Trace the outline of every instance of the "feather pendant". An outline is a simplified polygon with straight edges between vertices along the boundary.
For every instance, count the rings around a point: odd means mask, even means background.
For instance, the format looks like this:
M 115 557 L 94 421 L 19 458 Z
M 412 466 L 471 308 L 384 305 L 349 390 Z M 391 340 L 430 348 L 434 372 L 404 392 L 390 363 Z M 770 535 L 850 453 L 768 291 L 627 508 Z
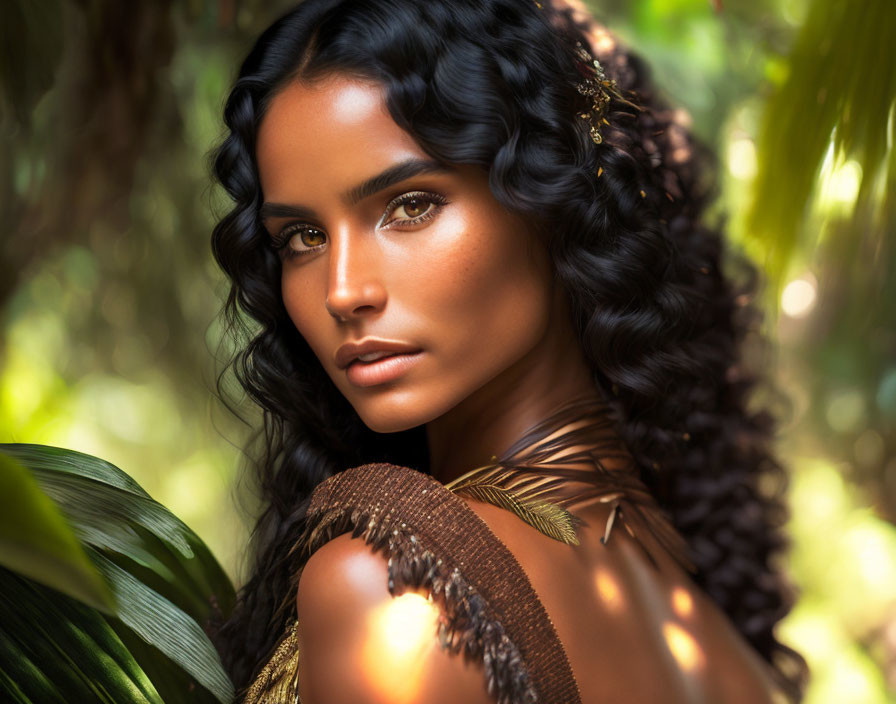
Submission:
M 458 495 L 464 495 L 491 504 L 512 512 L 524 521 L 549 537 L 567 544 L 580 545 L 575 529 L 583 522 L 560 505 L 545 500 L 527 496 L 525 492 L 516 492 L 495 482 L 501 477 L 509 473 L 504 467 L 486 466 L 472 470 L 445 486 Z
M 294 621 L 286 636 L 282 640 L 269 660 L 250 686 L 241 704 L 301 704 L 298 685 L 299 657 L 297 626 L 298 622 Z

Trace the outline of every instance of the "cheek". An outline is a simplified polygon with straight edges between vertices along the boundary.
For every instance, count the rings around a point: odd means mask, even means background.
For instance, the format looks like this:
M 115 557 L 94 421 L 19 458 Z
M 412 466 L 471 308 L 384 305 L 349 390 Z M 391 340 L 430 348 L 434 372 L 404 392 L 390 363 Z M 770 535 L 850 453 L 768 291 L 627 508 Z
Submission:
M 281 293 L 287 313 L 296 328 L 314 350 L 318 351 L 320 333 L 315 326 L 320 324 L 318 315 L 316 319 L 312 312 L 313 294 L 308 289 L 307 282 L 299 275 L 292 276 L 284 275 L 281 281 Z
M 281 277 L 281 293 L 285 308 L 289 316 L 300 332 L 302 331 L 303 311 L 301 303 L 303 299 L 302 295 L 301 286 L 296 283 L 296 279 L 286 276 Z
M 504 359 L 519 355 L 543 334 L 550 313 L 551 275 L 547 255 L 527 246 L 528 234 L 502 220 L 483 222 L 480 217 L 475 226 L 460 222 L 445 231 L 466 232 L 462 238 L 446 237 L 444 242 L 430 241 L 425 264 L 407 270 L 415 273 L 409 281 L 408 295 L 413 294 L 421 313 L 428 317 L 430 326 L 437 323 L 444 336 L 443 343 L 449 346 L 456 358 L 477 357 L 481 366 L 482 355 Z
M 527 254 L 524 242 L 520 242 L 518 251 L 502 254 L 491 259 L 488 266 L 476 271 L 463 298 L 471 324 L 469 334 L 480 340 L 487 339 L 495 344 L 481 345 L 482 352 L 517 357 L 531 346 L 542 334 L 547 323 L 550 306 L 550 292 L 548 283 Z

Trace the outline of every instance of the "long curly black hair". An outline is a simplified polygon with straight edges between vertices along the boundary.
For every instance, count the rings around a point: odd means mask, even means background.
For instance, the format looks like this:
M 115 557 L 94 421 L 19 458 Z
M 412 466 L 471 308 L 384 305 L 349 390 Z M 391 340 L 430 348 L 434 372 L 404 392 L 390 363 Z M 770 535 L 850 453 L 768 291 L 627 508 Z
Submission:
M 230 371 L 263 414 L 254 463 L 263 510 L 250 540 L 251 573 L 239 591 L 237 608 L 213 636 L 239 691 L 249 683 L 286 627 L 285 617 L 274 612 L 287 595 L 290 573 L 286 553 L 302 526 L 311 491 L 325 478 L 357 464 L 382 460 L 429 471 L 424 428 L 382 435 L 367 428 L 328 376 L 288 316 L 280 294 L 280 260 L 267 242 L 258 214 L 262 198 L 255 158 L 256 131 L 271 99 L 285 83 L 339 73 L 382 83 L 392 119 L 435 159 L 483 168 L 496 201 L 527 218 L 549 249 L 557 277 L 569 297 L 577 331 L 596 384 L 610 402 L 619 433 L 638 464 L 643 479 L 689 544 L 698 570 L 695 579 L 773 669 L 794 701 L 801 700 L 809 672 L 803 657 L 776 639 L 774 626 L 791 608 L 796 595 L 776 564 L 789 546 L 785 536 L 787 476 L 771 447 L 777 421 L 768 409 L 748 410 L 748 400 L 760 383 L 781 394 L 743 359 L 747 338 L 767 347 L 758 330 L 762 315 L 752 302 L 759 279 L 755 266 L 742 255 L 727 250 L 720 229 L 701 222 L 704 210 L 716 193 L 714 156 L 689 131 L 681 116 L 656 94 L 643 61 L 590 18 L 557 0 L 492 0 L 306 0 L 263 32 L 244 62 L 224 108 L 229 133 L 214 153 L 214 173 L 235 203 L 213 230 L 212 251 L 232 283 L 224 314 L 231 330 L 242 342 L 218 382 Z M 601 144 L 594 143 L 578 114 L 590 107 L 575 87 L 581 80 L 572 48 L 577 40 L 589 48 L 621 90 L 644 109 L 636 112 L 619 101 L 611 102 Z M 723 262 L 739 269 L 737 278 L 723 271 Z

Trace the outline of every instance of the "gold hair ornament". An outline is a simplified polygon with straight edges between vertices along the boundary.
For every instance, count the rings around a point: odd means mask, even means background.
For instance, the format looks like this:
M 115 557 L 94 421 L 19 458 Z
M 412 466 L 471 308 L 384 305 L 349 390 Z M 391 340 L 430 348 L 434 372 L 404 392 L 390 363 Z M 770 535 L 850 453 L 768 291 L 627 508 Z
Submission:
M 601 124 L 609 125 L 606 115 L 610 102 L 614 100 L 642 112 L 643 108 L 626 99 L 617 88 L 616 80 L 607 77 L 602 66 L 580 42 L 576 40 L 575 51 L 577 59 L 576 66 L 582 76 L 582 80 L 576 86 L 578 92 L 584 96 L 591 98 L 592 104 L 591 109 L 586 112 L 579 113 L 579 117 L 589 121 L 590 125 L 589 133 L 595 144 L 600 144 L 604 141 L 600 130 Z M 543 10 L 543 6 L 538 0 L 534 0 L 538 9 Z
M 601 124 L 609 125 L 606 115 L 610 102 L 614 100 L 640 111 L 644 109 L 625 98 L 618 89 L 615 79 L 608 79 L 601 64 L 577 40 L 576 45 L 577 67 L 583 76 L 583 81 L 576 86 L 579 93 L 592 99 L 591 111 L 580 113 L 578 117 L 590 121 L 590 135 L 595 144 L 601 144 L 603 140 L 600 130 Z

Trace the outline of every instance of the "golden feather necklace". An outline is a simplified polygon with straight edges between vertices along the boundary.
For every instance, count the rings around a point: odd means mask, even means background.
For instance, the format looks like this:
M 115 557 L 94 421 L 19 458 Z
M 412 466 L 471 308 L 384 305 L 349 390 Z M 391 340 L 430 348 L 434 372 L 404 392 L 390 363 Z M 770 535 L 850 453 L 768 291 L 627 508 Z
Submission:
M 568 506 L 592 500 L 610 504 L 611 510 L 601 542 L 606 543 L 617 518 L 633 513 L 640 518 L 661 545 L 688 571 L 694 571 L 687 544 L 673 526 L 639 476 L 634 460 L 617 435 L 609 407 L 593 396 L 575 399 L 562 405 L 546 419 L 529 430 L 499 458 L 492 455 L 491 463 L 472 470 L 444 485 L 454 493 L 492 504 L 510 511 L 545 535 L 570 545 L 578 545 L 577 529 L 584 521 L 569 510 Z M 626 531 L 643 547 L 630 521 L 622 521 Z M 644 549 L 651 562 L 656 560 Z

